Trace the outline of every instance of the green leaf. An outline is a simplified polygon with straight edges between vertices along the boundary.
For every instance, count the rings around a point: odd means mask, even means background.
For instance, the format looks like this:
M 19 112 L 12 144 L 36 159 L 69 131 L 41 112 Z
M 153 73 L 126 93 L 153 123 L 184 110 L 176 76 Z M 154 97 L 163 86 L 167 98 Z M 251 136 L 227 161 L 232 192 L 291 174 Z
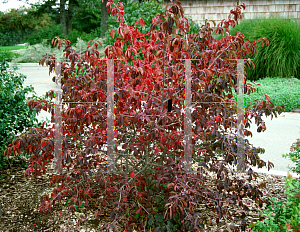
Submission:
M 151 225 L 149 226 L 153 225 L 154 221 L 154 218 L 152 216 L 148 221 L 148 225 Z
M 164 220 L 164 216 L 162 214 L 159 214 L 155 215 L 155 217 L 156 221 L 161 222 L 165 221 Z
M 135 219 L 138 219 L 139 218 L 139 214 L 137 212 L 134 216 Z

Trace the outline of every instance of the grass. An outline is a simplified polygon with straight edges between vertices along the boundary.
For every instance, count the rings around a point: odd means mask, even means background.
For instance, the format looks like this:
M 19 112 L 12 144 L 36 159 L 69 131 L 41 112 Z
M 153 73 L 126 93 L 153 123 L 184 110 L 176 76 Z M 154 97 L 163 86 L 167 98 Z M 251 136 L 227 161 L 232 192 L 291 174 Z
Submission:
M 258 93 L 251 93 L 250 95 L 244 94 L 244 105 L 245 107 L 250 104 L 254 104 L 254 100 L 259 99 L 264 100 L 263 94 L 268 94 L 271 98 L 271 102 L 275 105 L 285 105 L 285 111 L 289 112 L 295 110 L 296 108 L 300 108 L 300 80 L 295 78 L 282 78 L 278 77 L 274 78 L 266 77 L 268 78 L 260 79 L 254 83 L 261 84 L 261 86 L 258 86 Z
M 234 28 L 230 29 L 230 35 L 235 35 L 236 32 L 240 32 L 244 34 L 246 38 L 252 41 L 265 37 L 269 40 L 269 46 L 262 47 L 260 41 L 257 47 L 257 53 L 251 57 L 255 64 L 256 68 L 253 70 L 247 68 L 248 80 L 258 80 L 263 77 L 293 77 L 300 78 L 300 44 L 299 40 L 300 36 L 300 23 L 277 16 L 278 17 L 273 16 L 270 18 L 258 18 L 251 20 L 243 20 Z M 223 37 L 218 35 L 217 39 L 221 39 Z
M 21 45 L 17 46 L 0 46 L 0 51 L 11 51 L 18 50 L 26 48 L 26 46 L 24 45 Z

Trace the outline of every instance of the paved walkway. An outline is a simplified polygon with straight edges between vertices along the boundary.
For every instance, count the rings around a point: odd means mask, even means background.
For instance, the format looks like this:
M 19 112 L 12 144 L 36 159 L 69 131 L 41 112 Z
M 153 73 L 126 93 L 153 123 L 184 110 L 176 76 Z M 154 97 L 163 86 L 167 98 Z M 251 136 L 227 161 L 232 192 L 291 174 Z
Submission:
M 290 148 L 293 143 L 300 139 L 300 113 L 284 112 L 276 118 L 274 116 L 272 121 L 270 117 L 263 117 L 265 124 L 267 128 L 265 132 L 258 133 L 256 130 L 257 128 L 253 121 L 250 129 L 254 136 L 248 138 L 250 143 L 257 147 L 265 148 L 265 153 L 260 156 L 264 161 L 270 161 L 274 163 L 274 170 L 281 171 L 285 173 L 288 171 L 288 166 L 294 166 L 293 162 L 288 159 L 282 157 L 282 154 L 289 153 Z M 268 171 L 265 168 L 264 171 Z
M 250 129 L 254 136 L 247 139 L 255 146 L 265 148 L 266 152 L 260 156 L 265 161 L 269 160 L 274 163 L 275 167 L 269 172 L 265 169 L 260 169 L 256 171 L 280 175 L 286 175 L 289 165 L 293 166 L 292 162 L 282 157 L 282 154 L 289 152 L 290 147 L 300 136 L 300 113 L 296 113 L 284 112 L 277 118 L 270 119 L 270 117 L 264 118 L 266 123 L 267 131 L 260 133 L 256 132 L 256 126 L 253 121 Z M 48 90 L 56 88 L 56 84 L 51 81 L 54 74 L 49 75 L 48 68 L 45 66 L 40 66 L 37 64 L 17 64 L 19 71 L 27 76 L 24 85 L 33 85 L 37 94 L 40 96 L 46 93 Z M 42 111 L 37 119 L 41 120 L 47 117 L 50 119 L 51 115 L 48 113 Z
M 24 82 L 24 86 L 33 85 L 34 89 L 38 96 L 46 95 L 44 94 L 51 89 L 55 89 L 56 85 L 53 81 L 52 83 L 52 78 L 54 75 L 52 72 L 49 77 L 49 70 L 47 66 L 40 66 L 39 64 L 35 63 L 25 63 L 15 64 L 9 63 L 11 67 L 12 66 L 16 66 L 19 68 L 18 72 L 22 73 L 27 76 L 27 77 Z M 51 119 L 51 114 L 42 110 L 38 116 L 38 120 L 41 121 L 45 120 L 46 118 Z M 32 94 L 27 95 L 32 97 Z

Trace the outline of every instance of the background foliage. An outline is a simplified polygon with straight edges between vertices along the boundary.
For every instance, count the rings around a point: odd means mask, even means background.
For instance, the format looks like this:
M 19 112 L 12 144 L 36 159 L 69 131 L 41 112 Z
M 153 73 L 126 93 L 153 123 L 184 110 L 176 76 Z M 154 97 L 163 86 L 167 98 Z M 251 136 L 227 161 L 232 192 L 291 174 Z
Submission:
M 141 17 L 145 22 L 145 24 L 142 28 L 138 23 L 137 27 L 140 32 L 144 33 L 149 31 L 152 23 L 152 19 L 158 14 L 161 14 L 166 9 L 162 5 L 162 0 L 146 1 L 141 2 L 134 0 L 126 0 L 128 1 L 123 1 L 124 5 L 124 17 L 126 22 L 129 26 L 133 26 Z M 117 21 L 117 16 L 110 14 L 108 18 L 107 25 L 108 23 L 108 29 L 106 33 L 106 39 L 105 44 L 112 45 L 116 40 L 116 38 L 111 38 L 110 34 L 111 30 L 117 29 L 119 25 Z M 189 17 L 189 21 L 191 28 L 190 33 L 197 33 L 201 26 L 193 22 Z
M 62 27 L 59 20 L 60 16 L 57 1 L 53 0 L 45 0 L 40 4 L 36 4 L 30 8 L 22 8 L 5 13 L 0 13 L 0 45 L 4 46 L 27 42 L 31 45 L 41 43 L 46 39 L 51 46 L 51 40 L 56 36 L 69 40 L 73 43 L 77 43 L 77 38 L 80 38 L 85 41 L 92 40 L 99 37 L 102 30 L 104 30 L 100 27 L 101 17 L 101 0 L 94 1 L 88 0 L 78 0 L 74 8 L 72 30 L 66 37 L 62 32 Z M 163 12 L 164 8 L 161 3 L 161 0 L 149 1 L 144 1 L 140 2 L 135 0 L 123 0 L 125 8 L 125 18 L 127 23 L 132 26 L 139 18 L 143 18 L 145 21 L 145 26 L 139 29 L 143 32 L 149 31 L 152 21 L 152 19 L 155 15 Z M 106 36 L 105 45 L 109 44 L 113 44 L 114 41 L 109 34 L 111 29 L 115 29 L 119 26 L 116 20 L 116 16 L 109 15 L 107 23 L 108 25 L 108 29 Z M 196 33 L 200 27 L 189 19 L 191 27 L 191 32 Z
M 14 45 L 19 43 L 23 43 L 27 36 L 31 34 L 32 32 L 45 29 L 51 27 L 52 23 L 49 16 L 47 14 L 43 14 L 36 16 L 33 9 L 23 8 L 17 9 L 12 9 L 8 12 L 4 13 L 0 11 L 0 46 L 7 46 Z

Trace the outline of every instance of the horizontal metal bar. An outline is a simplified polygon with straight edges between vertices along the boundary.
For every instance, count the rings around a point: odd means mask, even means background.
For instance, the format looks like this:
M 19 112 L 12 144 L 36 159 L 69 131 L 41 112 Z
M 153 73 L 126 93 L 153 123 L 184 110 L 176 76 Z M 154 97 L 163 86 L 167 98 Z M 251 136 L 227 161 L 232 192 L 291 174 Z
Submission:
M 105 103 L 107 102 L 63 102 L 60 104 L 92 104 Z M 235 104 L 237 103 L 227 102 L 193 102 L 191 103 L 200 104 Z
M 178 60 L 204 60 L 202 59 L 175 59 Z M 230 60 L 242 60 L 240 59 L 227 59 Z M 252 60 L 254 59 L 250 59 L 246 58 L 248 59 L 242 59 L 245 60 Z
M 63 102 L 60 104 L 95 104 L 102 103 L 100 104 L 104 103 L 108 103 L 106 102 Z

